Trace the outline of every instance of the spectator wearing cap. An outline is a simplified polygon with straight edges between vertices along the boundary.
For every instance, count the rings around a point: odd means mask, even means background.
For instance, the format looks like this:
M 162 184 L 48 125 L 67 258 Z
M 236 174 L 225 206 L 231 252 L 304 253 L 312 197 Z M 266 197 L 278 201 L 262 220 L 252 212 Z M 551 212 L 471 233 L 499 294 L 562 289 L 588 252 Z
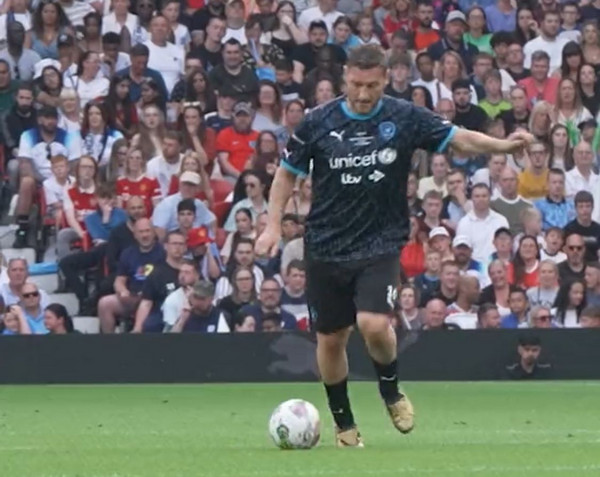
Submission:
M 217 135 L 216 146 L 219 164 L 223 175 L 225 179 L 235 183 L 255 151 L 256 142 L 259 136 L 259 132 L 252 130 L 252 123 L 254 116 L 254 111 L 249 103 L 243 102 L 237 102 L 233 108 L 233 122 L 232 126 L 225 128 Z
M 157 242 L 155 232 L 149 219 L 140 218 L 133 225 L 133 234 L 136 242 L 122 251 L 119 258 L 116 274 L 114 280 L 114 293 L 101 298 L 98 304 L 98 312 L 100 320 L 102 333 L 113 333 L 118 319 L 123 319 L 133 316 L 141 300 L 141 294 L 145 281 L 154 269 L 165 261 L 165 248 Z
M 446 228 L 442 227 L 435 227 L 430 231 L 428 236 L 429 242 L 429 247 L 434 250 L 440 253 L 441 258 L 442 262 L 448 260 L 454 260 L 454 257 L 450 247 L 451 243 L 451 238 L 450 234 Z
M 223 59 L 223 63 L 216 66 L 209 72 L 209 82 L 213 85 L 229 85 L 236 93 L 238 99 L 244 101 L 250 101 L 254 99 L 257 94 L 259 89 L 257 76 L 251 68 L 244 64 L 242 46 L 238 40 L 231 38 L 224 43 L 222 53 Z
M 267 278 L 262 283 L 260 288 L 259 299 L 256 304 L 247 305 L 241 308 L 240 313 L 247 317 L 249 315 L 254 317 L 259 328 L 262 323 L 262 318 L 269 313 L 274 313 L 278 315 L 283 330 L 293 330 L 297 329 L 297 322 L 295 317 L 281 308 L 281 304 L 282 288 L 278 281 L 272 278 Z
M 455 10 L 450 12 L 446 18 L 444 30 L 444 36 L 437 42 L 428 47 L 427 51 L 434 61 L 439 62 L 446 51 L 454 51 L 460 55 L 469 73 L 472 73 L 472 59 L 478 52 L 477 48 L 472 45 L 465 42 L 463 37 L 467 27 L 465 15 L 459 10 Z
M 293 78 L 295 82 L 302 83 L 307 75 L 317 66 L 317 52 L 323 48 L 327 48 L 331 53 L 330 57 L 333 58 L 332 63 L 340 65 L 344 64 L 346 60 L 346 54 L 342 48 L 337 45 L 331 44 L 327 44 L 329 31 L 331 31 L 323 20 L 315 20 L 309 23 L 308 32 L 308 43 L 298 44 L 293 52 L 292 57 L 294 68 Z
M 267 212 L 268 204 L 265 198 L 265 184 L 259 174 L 250 170 L 243 178 L 246 198 L 241 200 L 234 205 L 224 225 L 224 229 L 230 233 L 236 232 L 236 213 L 241 209 L 247 209 L 251 211 L 253 224 L 258 216 L 263 212 Z
M 13 74 L 13 79 L 20 81 L 29 81 L 33 79 L 36 64 L 43 58 L 35 51 L 29 48 L 25 48 L 25 40 L 26 32 L 24 26 L 17 20 L 12 22 L 7 22 L 6 31 L 7 48 L 0 51 L 0 58 L 6 61 L 9 65 L 10 70 Z
M 571 170 L 567 172 L 565 178 L 566 196 L 573 198 L 578 191 L 586 191 L 595 194 L 600 188 L 600 176 L 593 171 L 593 165 L 595 157 L 590 144 L 586 142 L 580 142 L 573 148 L 573 157 L 575 165 Z
M 501 227 L 508 227 L 508 222 L 506 218 L 490 209 L 490 191 L 487 185 L 483 184 L 477 184 L 473 187 L 471 198 L 473 205 L 473 210 L 460 220 L 458 224 L 456 234 L 459 235 L 465 235 L 471 237 L 473 248 L 473 258 L 479 262 L 486 263 L 493 252 L 493 237 L 496 230 Z
M 391 56 L 388 65 L 390 72 L 390 80 L 384 91 L 385 94 L 396 98 L 411 101 L 412 95 L 412 88 L 409 80 L 411 71 L 412 61 L 410 55 L 407 53 L 400 53 Z
M 129 45 L 132 46 L 133 40 L 133 35 L 138 25 L 138 17 L 129 11 L 131 4 L 130 0 L 112 0 L 112 12 L 104 16 L 102 22 L 102 29 L 101 31 L 103 36 L 109 33 L 121 34 L 124 28 L 126 28 L 130 35 L 130 40 Z
M 119 71 L 115 74 L 120 77 L 128 77 L 130 80 L 130 88 L 129 92 L 130 98 L 133 103 L 137 103 L 141 97 L 141 86 L 146 78 L 150 78 L 157 84 L 161 98 L 168 98 L 169 96 L 165 82 L 161 74 L 156 70 L 148 67 L 150 53 L 148 47 L 143 44 L 137 44 L 130 49 L 131 66 L 130 66 Z
M 213 304 L 215 288 L 211 282 L 202 280 L 194 284 L 187 298 L 187 302 L 184 306 L 179 318 L 170 331 L 173 333 L 189 332 L 206 333 L 229 333 L 230 329 L 223 313 Z
M 190 230 L 187 236 L 187 242 L 188 250 L 192 258 L 198 266 L 203 278 L 211 280 L 217 280 L 221 275 L 223 267 L 220 260 L 218 248 L 206 227 L 198 227 Z
M 68 132 L 58 127 L 58 110 L 53 107 L 45 106 L 39 110 L 37 115 L 38 127 L 27 130 L 21 135 L 19 144 L 18 159 L 11 160 L 8 166 L 11 183 L 18 184 L 18 200 L 15 215 L 19 228 L 15 242 L 16 248 L 22 248 L 26 246 L 29 227 L 29 215 L 38 183 L 51 176 L 51 157 L 58 155 L 64 155 L 71 161 L 79 159 L 81 155 L 81 136 L 76 132 Z
M 504 216 L 508 220 L 510 232 L 515 236 L 523 232 L 523 225 L 521 219 L 521 215 L 524 210 L 531 207 L 532 203 L 526 200 L 518 194 L 518 173 L 511 167 L 506 165 L 500 172 L 498 184 L 500 191 L 496 198 L 491 201 L 491 209 Z
M 24 82 L 18 86 L 15 96 L 15 103 L 9 110 L 1 111 L 0 116 L 0 147 L 4 147 L 5 160 L 18 157 L 18 144 L 22 133 L 26 130 L 36 127 L 37 123 L 37 116 L 36 111 L 33 106 L 34 98 L 33 88 L 31 84 Z
M 459 126 L 478 131 L 483 132 L 485 124 L 488 120 L 488 117 L 483 109 L 477 105 L 477 96 L 473 86 L 468 79 L 463 78 L 453 81 L 452 86 L 452 98 L 456 107 L 456 115 L 453 122 Z
M 470 238 L 467 236 L 456 236 L 452 242 L 452 252 L 454 255 L 454 259 L 459 267 L 459 271 L 461 275 L 469 275 L 478 278 L 481 288 L 485 287 L 489 283 L 489 279 L 482 263 L 477 261 L 472 258 L 472 247 Z
M 194 227 L 207 226 L 211 232 L 215 225 L 215 217 L 213 213 L 209 211 L 205 204 L 196 197 L 200 189 L 201 179 L 199 174 L 191 171 L 186 171 L 180 176 L 179 185 L 179 192 L 169 196 L 160 202 L 154 210 L 152 217 L 152 221 L 160 240 L 163 240 L 167 232 L 176 230 L 178 227 L 177 217 L 178 205 L 183 199 L 193 199 L 196 209 L 196 216 L 194 222 Z
M 573 234 L 577 234 L 583 237 L 586 245 L 585 262 L 592 262 L 598 260 L 600 247 L 600 224 L 591 219 L 594 207 L 594 199 L 591 193 L 582 189 L 575 196 L 574 201 L 576 214 L 576 218 L 567 224 L 564 230 L 566 235 Z
M 317 5 L 313 7 L 308 8 L 301 13 L 298 19 L 298 26 L 305 31 L 310 32 L 310 27 L 313 22 L 319 21 L 324 23 L 328 32 L 332 32 L 334 23 L 339 17 L 344 16 L 342 12 L 336 10 L 338 0 L 317 0 Z

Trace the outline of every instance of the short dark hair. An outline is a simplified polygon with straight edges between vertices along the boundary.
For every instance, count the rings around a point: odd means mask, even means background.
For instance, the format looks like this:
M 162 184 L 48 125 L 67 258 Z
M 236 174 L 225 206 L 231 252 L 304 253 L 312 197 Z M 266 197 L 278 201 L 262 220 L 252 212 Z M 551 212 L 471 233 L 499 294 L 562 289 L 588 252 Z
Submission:
M 499 45 L 504 44 L 508 45 L 512 43 L 515 36 L 510 32 L 504 31 L 500 31 L 493 34 L 490 43 L 491 47 L 494 48 Z
M 512 236 L 513 236 L 509 228 L 505 227 L 499 227 L 494 233 L 494 240 L 495 240 L 501 235 L 508 235 L 512 240 Z
M 31 82 L 23 81 L 18 86 L 16 92 L 23 90 L 29 91 L 32 93 L 34 93 L 34 87 L 32 83 Z
M 559 11 L 555 10 L 545 10 L 547 11 L 542 11 L 542 21 L 544 21 L 545 20 L 547 16 L 552 15 L 559 16 L 560 18 L 560 14 Z
M 596 305 L 590 305 L 583 309 L 581 313 L 581 316 L 585 316 L 596 319 L 600 319 L 600 306 Z
M 386 57 L 380 45 L 370 44 L 354 47 L 349 53 L 346 65 L 349 68 L 357 68 L 363 70 L 367 70 L 379 67 L 385 70 L 387 67 Z
M 165 243 L 168 243 L 171 237 L 175 235 L 180 235 L 178 236 L 184 237 L 184 234 L 181 232 L 177 230 L 172 230 L 174 231 L 169 231 L 166 235 L 165 239 Z
M 276 71 L 294 72 L 293 71 L 294 69 L 292 60 L 288 58 L 280 58 L 282 59 L 277 59 L 273 64 L 274 67 Z
M 566 176 L 565 171 L 559 168 L 550 168 L 549 170 L 549 174 L 559 175 L 563 177 L 565 177 Z
M 170 139 L 178 141 L 180 144 L 181 142 L 181 136 L 179 132 L 177 131 L 171 130 L 165 132 L 163 139 Z
M 95 193 L 96 196 L 103 199 L 109 199 L 114 197 L 115 195 L 115 190 L 113 186 L 113 184 L 107 183 L 102 183 L 97 186 Z
M 406 68 L 410 68 L 412 64 L 411 56 L 407 53 L 395 53 L 389 58 L 388 65 L 390 69 L 396 68 L 398 66 L 405 66 Z
M 512 294 L 517 293 L 522 294 L 525 298 L 527 302 L 528 300 L 528 298 L 526 292 L 523 288 L 517 287 L 518 288 L 514 288 L 509 291 L 509 298 Z
M 316 29 L 322 29 L 328 32 L 327 24 L 324 21 L 320 20 L 313 20 L 309 25 L 308 31 L 309 33 Z
M 299 224 L 299 219 L 297 214 L 291 213 L 285 213 L 282 218 L 281 221 L 282 223 L 286 221 L 292 221 L 297 224 Z
M 550 58 L 549 54 L 545 51 L 541 50 L 537 50 L 532 54 L 531 61 L 532 63 L 538 61 L 546 61 L 550 64 Z
M 470 91 L 471 85 L 470 81 L 468 79 L 462 78 L 456 79 L 458 80 L 453 81 L 451 86 L 452 92 L 454 92 L 459 89 L 466 89 Z
M 102 37 L 102 44 L 107 45 L 119 45 L 121 41 L 120 35 L 114 32 L 106 32 Z
M 303 260 L 296 259 L 292 259 L 289 263 L 286 269 L 286 270 L 288 274 L 290 273 L 292 269 L 295 269 L 301 271 L 305 271 L 305 264 Z
M 491 194 L 491 190 L 489 186 L 487 184 L 483 183 L 478 183 L 474 185 L 473 186 L 471 190 L 472 192 L 476 189 L 484 189 L 489 193 L 487 194 Z
M 598 261 L 594 261 L 592 262 L 588 262 L 586 265 L 586 267 L 590 267 L 596 269 L 596 270 L 600 270 L 600 262 Z
M 268 312 L 263 315 L 261 322 L 263 323 L 267 321 L 273 322 L 278 325 L 282 324 L 281 323 L 282 318 L 281 318 L 280 314 L 279 314 L 275 312 Z
M 147 46 L 143 44 L 139 43 L 138 43 L 131 48 L 130 53 L 130 57 L 141 57 L 139 56 L 149 57 L 149 50 Z
M 489 303 L 484 303 L 478 308 L 477 313 L 477 317 L 479 322 L 483 321 L 482 320 L 489 311 L 494 310 L 498 310 L 498 308 L 496 304 L 487 302 Z
M 593 204 L 594 200 L 592 195 L 589 191 L 581 190 L 576 193 L 574 197 L 574 201 L 575 205 L 582 203 L 589 203 Z
M 530 333 L 529 333 L 519 336 L 518 341 L 519 346 L 539 346 L 541 345 L 541 341 L 538 335 L 534 335 Z
M 177 212 L 179 213 L 183 211 L 192 211 L 195 215 L 196 211 L 196 207 L 194 199 L 183 199 L 185 200 L 180 201 L 177 207 Z
M 241 48 L 242 48 L 240 41 L 235 38 L 230 38 L 223 44 L 223 48 L 225 48 L 225 46 L 237 46 Z

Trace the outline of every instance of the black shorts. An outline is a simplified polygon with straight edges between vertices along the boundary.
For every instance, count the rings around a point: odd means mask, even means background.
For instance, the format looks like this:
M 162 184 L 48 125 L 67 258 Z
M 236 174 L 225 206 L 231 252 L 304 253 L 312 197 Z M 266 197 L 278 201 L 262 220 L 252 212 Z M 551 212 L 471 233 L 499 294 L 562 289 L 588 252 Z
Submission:
M 336 263 L 308 260 L 306 266 L 307 288 L 307 296 L 312 325 L 317 332 L 324 333 L 332 333 L 356 324 L 356 315 L 358 311 L 385 314 L 390 314 L 393 310 L 397 295 L 397 288 L 400 278 L 399 255 L 392 255 L 357 261 Z

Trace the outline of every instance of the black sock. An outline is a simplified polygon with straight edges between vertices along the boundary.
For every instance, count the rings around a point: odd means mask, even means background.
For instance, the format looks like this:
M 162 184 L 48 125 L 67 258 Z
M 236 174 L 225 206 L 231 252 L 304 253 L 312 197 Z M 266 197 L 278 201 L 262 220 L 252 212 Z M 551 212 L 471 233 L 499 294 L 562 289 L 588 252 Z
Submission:
M 354 418 L 351 409 L 347 389 L 347 377 L 342 381 L 332 385 L 324 384 L 327 393 L 329 405 L 335 422 L 337 426 L 340 430 L 346 430 L 355 426 Z
M 378 377 L 379 388 L 381 396 L 387 404 L 392 404 L 398 401 L 402 396 L 398 389 L 397 364 L 397 359 L 388 364 L 382 364 L 372 360 Z
M 27 233 L 27 232 L 29 228 L 29 215 L 28 215 L 22 214 L 24 215 L 18 215 L 16 219 L 16 222 L 19 228 L 19 232 L 22 233 Z

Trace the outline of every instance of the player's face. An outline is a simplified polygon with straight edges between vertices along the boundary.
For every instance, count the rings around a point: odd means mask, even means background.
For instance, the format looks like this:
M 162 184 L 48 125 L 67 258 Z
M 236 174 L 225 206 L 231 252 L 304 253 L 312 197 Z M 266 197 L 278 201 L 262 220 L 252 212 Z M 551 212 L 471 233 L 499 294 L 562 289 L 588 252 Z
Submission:
M 350 67 L 345 70 L 345 80 L 347 91 L 348 102 L 352 111 L 359 114 L 367 114 L 371 112 L 381 98 L 386 84 L 387 73 L 385 69 L 377 67 L 366 70 L 362 70 L 355 67 Z

